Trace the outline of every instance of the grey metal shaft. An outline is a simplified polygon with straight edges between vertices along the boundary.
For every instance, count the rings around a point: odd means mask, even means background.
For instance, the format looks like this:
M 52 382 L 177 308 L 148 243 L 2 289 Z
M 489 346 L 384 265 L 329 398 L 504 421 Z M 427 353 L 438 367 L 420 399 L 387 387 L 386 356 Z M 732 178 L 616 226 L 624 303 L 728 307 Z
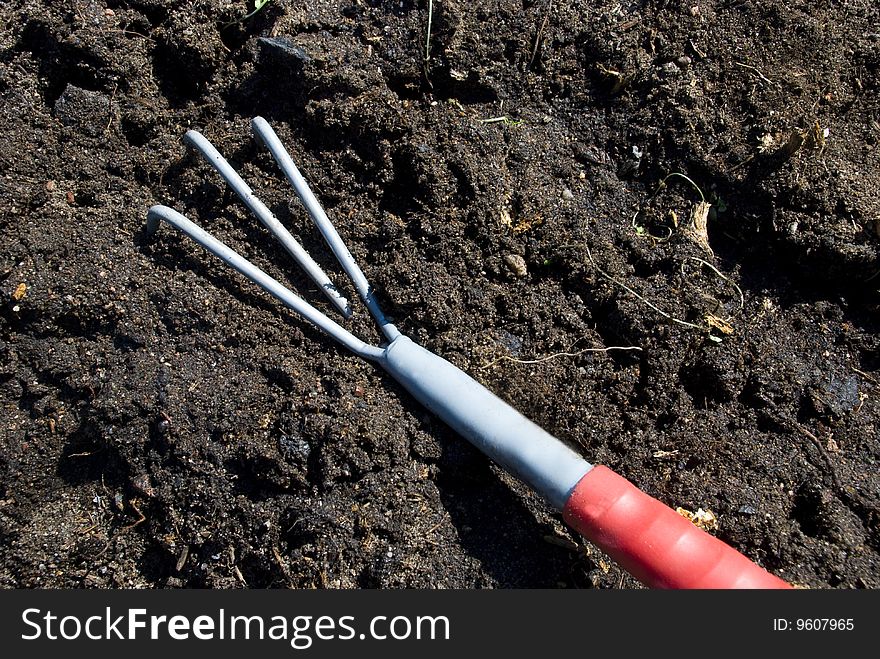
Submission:
M 255 117 L 252 121 L 253 129 L 270 151 L 281 169 L 295 190 L 301 201 L 339 262 L 352 281 L 360 297 L 389 341 L 396 339 L 400 334 L 396 327 L 387 320 L 377 302 L 372 288 L 351 254 L 273 129 L 263 117 Z
M 384 360 L 385 351 L 362 341 L 296 295 L 276 280 L 262 271 L 229 247 L 176 211 L 166 206 L 155 205 L 147 213 L 147 232 L 152 233 L 157 230 L 160 220 L 165 221 L 184 233 L 253 282 L 278 299 L 289 308 L 320 329 L 357 355 L 372 361 Z
M 191 130 L 185 134 L 185 140 L 199 151 L 236 193 L 250 210 L 275 237 L 320 288 L 346 319 L 351 316 L 352 311 L 347 299 L 340 294 L 329 278 L 308 253 L 271 212 L 254 194 L 252 190 L 225 159 L 207 139 L 197 131 Z
M 542 429 L 449 362 L 416 344 L 404 335 L 386 347 L 385 358 L 378 362 L 421 403 L 498 464 L 530 486 L 558 510 L 563 509 L 575 486 L 593 466 L 568 446 Z

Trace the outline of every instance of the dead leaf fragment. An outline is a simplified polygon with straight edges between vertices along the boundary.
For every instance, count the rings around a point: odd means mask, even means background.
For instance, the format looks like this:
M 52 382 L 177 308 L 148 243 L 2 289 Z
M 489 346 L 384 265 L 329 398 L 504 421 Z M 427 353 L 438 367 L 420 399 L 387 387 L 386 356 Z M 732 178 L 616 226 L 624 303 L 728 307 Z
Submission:
M 785 144 L 779 150 L 780 155 L 784 158 L 789 158 L 801 149 L 806 141 L 809 133 L 809 131 L 798 129 L 793 130 Z
M 829 129 L 825 128 L 823 129 L 819 122 L 820 121 L 815 121 L 806 138 L 806 146 L 820 151 L 824 150 L 826 143 L 826 139 L 829 134 Z
M 707 314 L 706 321 L 709 326 L 717 329 L 724 334 L 728 335 L 733 334 L 734 330 L 731 324 L 727 321 L 712 314 Z
M 691 221 L 689 225 L 685 227 L 684 232 L 686 236 L 702 248 L 710 256 L 714 257 L 714 253 L 709 244 L 707 226 L 709 213 L 711 204 L 702 200 L 695 208 L 691 216 Z
M 27 285 L 22 282 L 16 287 L 12 294 L 12 299 L 17 302 L 22 300 L 25 296 L 27 292 Z
M 719 526 L 717 518 L 710 510 L 704 510 L 699 507 L 695 513 L 681 507 L 677 507 L 676 512 L 689 520 L 695 525 L 705 531 L 716 531 Z
M 544 223 L 543 217 L 540 213 L 536 215 L 518 220 L 515 225 L 513 225 L 512 230 L 515 235 L 523 234 Z
M 612 95 L 616 95 L 623 91 L 634 79 L 635 75 L 626 75 L 616 70 L 607 67 L 599 63 L 597 67 L 600 72 L 611 84 L 611 88 L 609 92 Z

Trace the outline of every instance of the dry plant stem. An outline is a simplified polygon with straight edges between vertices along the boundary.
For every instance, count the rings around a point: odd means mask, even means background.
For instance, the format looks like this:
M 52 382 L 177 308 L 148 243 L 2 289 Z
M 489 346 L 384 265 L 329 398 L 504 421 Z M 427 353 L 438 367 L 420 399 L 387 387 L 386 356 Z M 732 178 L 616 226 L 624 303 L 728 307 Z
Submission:
M 869 381 L 875 384 L 880 384 L 876 379 L 867 373 L 861 370 L 854 368 L 852 368 L 853 371 L 867 379 Z
M 638 346 L 610 346 L 602 348 L 585 348 L 575 352 L 561 352 L 534 359 L 524 360 L 504 355 L 482 366 L 481 370 L 489 368 L 501 361 L 509 361 L 520 364 L 537 364 L 561 357 L 575 357 L 588 352 L 609 352 L 614 350 L 631 351 L 642 351 L 642 348 Z
M 591 263 L 596 270 L 598 272 L 607 279 L 633 295 L 649 307 L 669 320 L 680 325 L 700 330 L 706 329 L 701 326 L 679 319 L 664 311 L 625 284 L 612 277 L 598 266 L 593 258 L 590 250 L 588 246 L 584 245 Z
M 654 240 L 658 243 L 662 243 L 667 241 L 672 237 L 673 233 L 672 229 L 668 227 L 664 227 L 668 231 L 668 235 L 664 236 L 658 236 L 651 233 L 644 227 L 636 223 L 639 215 L 642 211 L 640 207 L 633 216 L 631 222 L 631 226 L 639 232 L 644 234 L 645 236 Z
M 744 63 L 738 62 L 734 62 L 735 65 L 748 69 L 752 71 L 761 79 L 770 85 L 774 84 L 772 80 L 768 79 L 759 69 L 753 66 Z
M 708 262 L 697 257 L 687 256 L 686 258 L 697 262 L 707 267 L 715 273 L 719 277 L 734 287 L 738 294 L 740 299 L 740 310 L 744 309 L 744 294 L 740 287 L 731 279 L 722 273 L 714 266 Z M 685 263 L 682 261 L 681 268 L 682 275 L 685 276 Z
M 548 23 L 553 4 L 553 0 L 549 0 L 545 12 L 544 17 L 535 38 L 528 67 L 531 68 L 535 60 Z
M 684 174 L 679 172 L 672 172 L 665 177 L 660 183 L 657 190 L 659 192 L 665 185 L 668 180 L 673 177 L 678 177 L 682 178 L 691 184 L 696 190 L 700 194 L 701 200 L 705 203 L 706 199 L 701 189 L 691 178 Z
M 692 185 L 700 196 L 703 203 L 707 203 L 704 194 L 699 186 L 688 176 L 679 172 L 672 172 L 662 179 L 653 193 L 640 206 L 632 218 L 631 224 L 633 228 L 638 230 L 639 226 L 636 222 L 643 209 L 645 203 L 655 197 L 661 190 L 665 188 L 668 180 L 673 177 L 678 177 L 682 178 Z M 667 227 L 668 235 L 664 237 L 658 236 L 652 234 L 642 227 L 647 236 L 659 242 L 664 242 L 668 240 L 673 236 L 673 230 Z

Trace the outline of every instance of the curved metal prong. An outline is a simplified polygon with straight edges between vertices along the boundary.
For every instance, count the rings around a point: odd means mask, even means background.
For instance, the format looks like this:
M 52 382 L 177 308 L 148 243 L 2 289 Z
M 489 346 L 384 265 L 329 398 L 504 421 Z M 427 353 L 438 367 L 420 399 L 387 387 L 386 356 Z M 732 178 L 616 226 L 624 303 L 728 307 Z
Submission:
M 191 130 L 185 134 L 185 140 L 199 151 L 236 193 L 250 210 L 275 237 L 320 288 L 337 309 L 347 318 L 353 313 L 347 299 L 341 295 L 329 278 L 308 253 L 271 212 L 254 194 L 252 190 L 210 142 L 199 131 Z
M 376 299 L 372 288 L 351 254 L 275 132 L 265 119 L 256 116 L 252 121 L 252 128 L 268 148 L 279 166 L 295 190 L 298 196 L 342 267 L 351 279 L 360 297 L 389 341 L 396 339 L 400 334 L 396 327 L 387 320 Z
M 385 350 L 362 341 L 289 290 L 279 282 L 261 270 L 222 242 L 175 210 L 162 205 L 155 205 L 147 213 L 147 233 L 153 233 L 157 230 L 160 220 L 170 224 L 191 238 L 220 259 L 279 300 L 289 308 L 320 329 L 357 355 L 372 361 L 381 361 L 385 356 Z

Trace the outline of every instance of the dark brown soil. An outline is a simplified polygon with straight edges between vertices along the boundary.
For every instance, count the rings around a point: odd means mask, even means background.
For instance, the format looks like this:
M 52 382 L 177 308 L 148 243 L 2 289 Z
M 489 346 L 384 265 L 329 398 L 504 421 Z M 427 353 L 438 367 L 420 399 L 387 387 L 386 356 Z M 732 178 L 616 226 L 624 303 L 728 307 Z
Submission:
M 253 5 L 225 0 L 7 0 L 0 11 L 0 107 L 6 120 L 0 145 L 0 578 L 2 586 L 417 587 L 634 587 L 633 579 L 565 529 L 560 516 L 428 414 L 379 369 L 350 356 L 173 230 L 148 238 L 143 225 L 148 206 L 163 202 L 187 214 L 321 307 L 323 302 L 278 246 L 180 139 L 187 128 L 203 130 L 310 250 L 337 272 L 270 156 L 250 135 L 249 118 L 264 115 L 288 145 L 401 330 L 463 368 L 593 461 L 611 466 L 671 506 L 715 513 L 719 536 L 784 579 L 811 587 L 880 587 L 878 287 L 880 283 L 880 10 L 873 0 L 838 2 L 710 0 L 629 3 L 435 0 L 426 64 L 427 2 L 273 2 L 248 21 L 223 28 Z M 702 193 L 710 204 L 705 244 L 691 225 Z M 366 312 L 349 323 L 363 337 L 378 340 Z M 637 346 L 641 351 L 579 352 L 608 346 Z

